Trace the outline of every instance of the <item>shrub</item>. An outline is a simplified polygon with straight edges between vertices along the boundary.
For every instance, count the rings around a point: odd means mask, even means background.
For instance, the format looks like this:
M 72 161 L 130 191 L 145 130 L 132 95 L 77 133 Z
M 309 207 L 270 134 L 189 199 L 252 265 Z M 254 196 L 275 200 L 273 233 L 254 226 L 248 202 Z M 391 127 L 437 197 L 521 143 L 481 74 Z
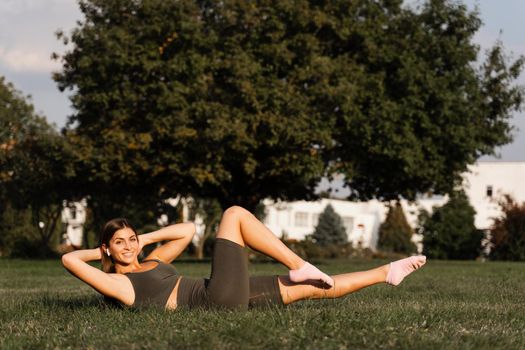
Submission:
M 30 209 L 19 209 L 13 208 L 8 201 L 4 206 L 4 210 L 0 215 L 0 256 L 5 256 L 23 258 L 43 258 L 52 257 L 56 255 L 48 244 L 43 243 L 41 238 L 35 226 L 30 223 L 34 220 Z
M 307 236 L 304 240 L 300 241 L 292 240 L 282 240 L 286 245 L 298 255 L 307 260 L 315 259 L 336 258 L 348 258 L 356 255 L 358 251 L 352 247 L 352 243 L 336 244 L 329 244 L 321 246 L 312 240 L 312 236 Z
M 496 219 L 491 230 L 491 247 L 490 258 L 498 260 L 506 260 L 521 261 L 525 260 L 525 202 L 520 205 L 515 202 L 508 194 L 500 204 L 503 212 L 502 217 Z
M 26 236 L 19 236 L 14 239 L 11 249 L 10 253 L 10 257 L 23 258 L 41 259 L 46 258 L 56 258 L 57 254 L 47 245 L 43 245 L 40 240 L 32 239 Z
M 470 259 L 474 259 L 480 255 L 481 251 L 481 241 L 483 237 L 483 232 L 476 229 L 474 224 L 475 210 L 470 204 L 464 192 L 458 192 L 452 194 L 450 199 L 443 207 L 435 208 L 431 216 L 428 212 L 423 212 L 419 218 L 419 222 L 420 230 L 423 235 L 423 253 L 430 258 L 439 259 L 458 259 L 463 260 Z
M 312 236 L 313 241 L 319 245 L 324 247 L 335 244 L 335 245 L 347 243 L 348 237 L 342 220 L 329 203 L 319 217 L 318 223 Z
M 407 221 L 400 203 L 396 202 L 395 206 L 390 206 L 386 219 L 381 225 L 379 231 L 378 247 L 381 251 L 407 254 L 415 253 L 417 249 L 415 244 L 411 240 L 413 233 L 413 231 Z
M 28 210 L 17 210 L 12 207 L 8 201 L 4 207 L 2 212 L 0 215 L 0 255 L 7 256 L 11 256 L 17 240 L 19 240 L 22 236 L 26 240 L 28 240 L 28 236 L 36 240 L 37 234 L 36 229 L 31 224 L 31 212 Z

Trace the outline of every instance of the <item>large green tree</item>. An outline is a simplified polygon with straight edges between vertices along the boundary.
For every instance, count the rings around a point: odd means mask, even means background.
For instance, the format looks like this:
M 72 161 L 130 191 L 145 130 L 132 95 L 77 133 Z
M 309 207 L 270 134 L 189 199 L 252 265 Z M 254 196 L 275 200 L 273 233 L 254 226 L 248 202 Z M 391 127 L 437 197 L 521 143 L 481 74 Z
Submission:
M 191 193 L 208 198 L 217 198 L 223 207 L 235 203 L 254 209 L 259 200 L 266 197 L 289 199 L 314 197 L 313 188 L 322 175 L 343 172 L 353 190 L 352 195 L 361 198 L 412 198 L 421 191 L 448 192 L 469 163 L 510 140 L 509 117 L 522 103 L 521 90 L 512 85 L 522 67 L 522 58 L 513 63 L 505 58 L 502 46 L 496 43 L 479 69 L 475 67 L 479 48 L 471 41 L 481 24 L 477 12 L 469 12 L 461 2 L 441 0 L 426 1 L 419 10 L 406 7 L 401 0 L 367 1 L 238 1 L 84 0 L 79 2 L 84 18 L 70 36 L 59 32 L 59 37 L 73 46 L 62 58 L 63 70 L 54 76 L 61 90 L 73 89 L 72 102 L 77 112 L 70 118 L 69 138 L 80 148 L 85 181 L 99 190 L 143 191 L 164 197 Z
M 466 166 L 485 154 L 492 154 L 495 146 L 508 143 L 511 139 L 509 120 L 523 102 L 523 87 L 512 85 L 522 70 L 523 56 L 512 62 L 506 58 L 500 41 L 488 51 L 480 67 L 476 63 L 480 48 L 472 41 L 481 24 L 478 12 L 468 12 L 462 1 L 429 0 L 423 2 L 418 10 L 403 9 L 400 5 L 403 1 L 366 1 L 358 3 L 367 3 L 349 22 L 349 35 L 342 38 L 335 47 L 347 47 L 350 55 L 363 71 L 363 75 L 347 77 L 351 81 L 359 81 L 360 88 L 355 91 L 338 110 L 337 145 L 333 159 L 339 159 L 356 197 L 363 198 L 377 197 L 386 199 L 402 197 L 414 199 L 418 192 L 451 193 L 456 185 L 462 182 L 460 174 L 467 170 Z
M 75 191 L 70 180 L 74 177 L 73 160 L 73 154 L 65 138 L 58 132 L 41 116 L 34 112 L 34 108 L 27 97 L 23 95 L 11 84 L 6 82 L 4 78 L 0 76 L 0 211 L 16 214 L 16 210 L 25 211 L 29 209 L 34 231 L 38 232 L 42 249 L 47 249 L 52 235 L 56 232 L 62 206 L 62 200 L 70 198 Z

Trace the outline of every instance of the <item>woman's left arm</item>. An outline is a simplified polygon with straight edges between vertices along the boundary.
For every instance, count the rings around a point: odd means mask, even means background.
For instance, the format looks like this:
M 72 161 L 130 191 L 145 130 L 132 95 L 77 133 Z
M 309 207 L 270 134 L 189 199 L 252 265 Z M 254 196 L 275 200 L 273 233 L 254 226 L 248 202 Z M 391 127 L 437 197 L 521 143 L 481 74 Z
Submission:
M 139 236 L 139 240 L 141 248 L 146 245 L 164 241 L 168 241 L 168 242 L 153 250 L 145 259 L 158 259 L 168 264 L 181 254 L 191 241 L 196 231 L 194 223 L 189 222 L 187 223 L 183 223 L 171 225 L 150 233 L 144 234 Z

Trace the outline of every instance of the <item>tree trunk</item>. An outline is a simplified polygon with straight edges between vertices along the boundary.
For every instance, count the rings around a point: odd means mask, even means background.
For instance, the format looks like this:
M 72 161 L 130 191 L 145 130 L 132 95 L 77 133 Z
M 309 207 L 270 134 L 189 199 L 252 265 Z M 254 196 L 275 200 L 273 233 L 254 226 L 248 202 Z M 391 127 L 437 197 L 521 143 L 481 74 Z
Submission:
M 197 242 L 195 253 L 195 257 L 201 261 L 204 257 L 204 246 L 207 239 L 211 236 L 213 232 L 213 228 L 215 227 L 215 223 L 208 223 L 205 228 L 203 235 L 199 239 L 198 244 Z
M 204 258 L 204 240 L 201 239 L 196 246 L 195 255 L 196 259 L 201 260 Z

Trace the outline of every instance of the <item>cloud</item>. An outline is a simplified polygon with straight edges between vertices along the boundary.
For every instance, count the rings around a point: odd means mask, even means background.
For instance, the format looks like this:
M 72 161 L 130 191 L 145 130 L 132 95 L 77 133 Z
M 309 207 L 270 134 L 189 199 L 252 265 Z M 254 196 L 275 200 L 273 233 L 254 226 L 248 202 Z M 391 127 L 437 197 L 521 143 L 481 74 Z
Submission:
M 2 0 L 0 3 L 0 13 L 4 15 L 7 14 L 11 15 L 15 15 L 29 11 L 37 9 L 38 10 L 45 10 L 46 8 L 58 6 L 71 6 L 71 4 L 76 5 L 76 0 Z
M 54 35 L 57 29 L 62 28 L 67 31 L 75 26 L 75 20 L 82 18 L 76 0 L 0 0 L 0 66 L 3 70 L 17 72 L 49 73 L 60 69 L 60 63 L 49 58 L 53 52 L 63 53 L 67 48 Z
M 20 48 L 7 49 L 0 47 L 0 64 L 7 68 L 16 72 L 24 71 L 27 72 L 35 72 L 39 73 L 50 72 L 60 69 L 60 63 L 56 61 L 51 60 L 50 53 L 46 50 L 31 50 Z

